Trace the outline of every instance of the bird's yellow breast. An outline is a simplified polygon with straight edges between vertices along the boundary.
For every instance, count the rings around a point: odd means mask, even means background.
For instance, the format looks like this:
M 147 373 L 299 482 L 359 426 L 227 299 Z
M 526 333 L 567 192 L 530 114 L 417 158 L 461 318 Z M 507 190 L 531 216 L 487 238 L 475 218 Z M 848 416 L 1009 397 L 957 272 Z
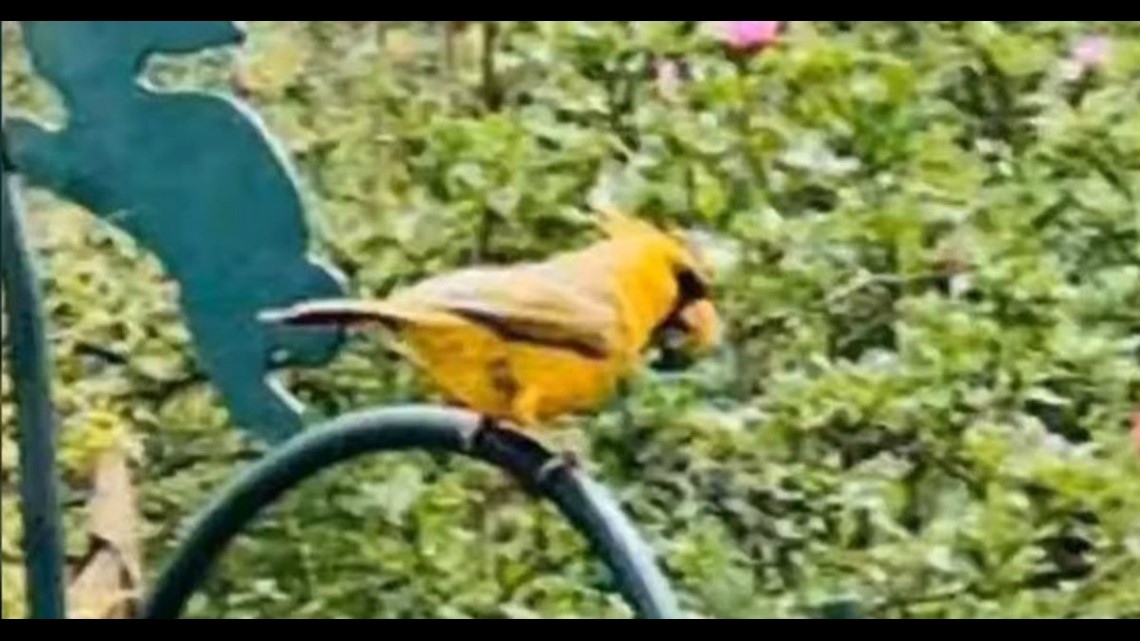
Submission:
M 604 360 L 587 357 L 566 349 L 515 341 L 507 341 L 483 326 L 456 319 L 455 323 L 443 327 L 431 325 L 407 325 L 398 333 L 410 350 L 409 358 L 418 362 L 433 381 L 452 400 L 491 417 L 530 427 L 545 419 L 568 413 L 587 411 L 596 407 L 614 392 L 619 378 L 628 366 L 614 359 Z

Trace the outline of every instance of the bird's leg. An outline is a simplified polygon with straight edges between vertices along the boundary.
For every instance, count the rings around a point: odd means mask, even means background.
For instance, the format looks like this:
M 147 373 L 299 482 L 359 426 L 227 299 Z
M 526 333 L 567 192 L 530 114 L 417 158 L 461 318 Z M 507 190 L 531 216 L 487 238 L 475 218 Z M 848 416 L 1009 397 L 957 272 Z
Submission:
M 465 438 L 464 447 L 468 452 L 480 447 L 489 447 L 493 448 L 508 446 L 503 440 L 519 439 L 522 435 L 517 431 L 504 426 L 494 418 L 483 415 L 474 430 L 470 431 Z M 582 468 L 581 457 L 577 452 L 567 449 L 562 449 L 546 457 L 536 472 L 533 479 L 535 487 L 530 487 L 532 491 L 548 482 L 551 476 L 560 470 L 568 472 Z M 530 448 L 543 446 L 529 440 L 516 441 L 515 443 Z M 503 442 L 497 447 L 494 442 Z M 544 448 L 542 451 L 550 452 Z
M 568 449 L 564 449 L 559 452 L 558 455 L 567 467 L 573 469 L 577 469 L 582 467 L 582 463 L 579 455 L 576 450 Z
M 486 436 L 488 431 L 501 429 L 494 418 L 486 415 L 481 415 L 476 427 L 465 435 L 463 441 L 463 446 L 464 450 L 469 452 L 474 450 L 477 444 L 482 438 Z
M 507 432 L 494 417 L 486 415 L 480 415 L 479 420 L 474 429 L 467 433 L 463 445 L 465 450 L 470 453 L 479 448 L 495 448 L 494 441 L 496 437 Z M 513 488 L 513 484 L 497 476 L 485 489 L 484 500 L 484 511 L 493 511 L 503 504 Z M 491 442 L 486 442 L 491 438 Z
M 547 481 L 552 473 L 559 469 L 570 471 L 581 468 L 581 460 L 577 452 L 563 448 L 552 456 L 541 467 L 535 477 L 540 486 Z M 524 425 L 534 426 L 538 423 L 538 408 L 541 398 L 539 390 L 535 388 L 530 388 L 524 390 L 515 397 L 513 410 L 515 414 Z

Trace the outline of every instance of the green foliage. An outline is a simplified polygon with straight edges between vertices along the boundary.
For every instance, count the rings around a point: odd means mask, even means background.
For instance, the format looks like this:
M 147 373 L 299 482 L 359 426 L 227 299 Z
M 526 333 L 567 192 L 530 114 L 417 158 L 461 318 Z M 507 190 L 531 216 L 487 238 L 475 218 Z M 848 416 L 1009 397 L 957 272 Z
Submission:
M 854 595 L 879 617 L 1139 617 L 1140 463 L 1127 434 L 1128 414 L 1140 406 L 1140 31 L 1136 22 L 794 22 L 775 48 L 733 60 L 699 23 L 499 23 L 488 52 L 481 22 L 451 32 L 439 23 L 252 23 L 248 49 L 156 63 L 156 83 L 220 87 L 240 86 L 293 156 L 319 219 L 319 251 L 348 272 L 359 295 L 376 295 L 418 277 L 472 261 L 517 261 L 581 243 L 591 198 L 608 198 L 650 217 L 706 231 L 717 247 L 718 297 L 731 326 L 727 348 L 682 373 L 640 376 L 623 403 L 549 433 L 549 442 L 571 442 L 645 530 L 694 617 L 801 617 L 828 597 Z M 629 615 L 580 539 L 547 507 L 537 507 L 494 472 L 465 462 L 395 455 L 330 473 L 293 494 L 230 551 L 189 614 L 214 617 L 617 617 Z M 83 497 L 83 471 L 108 438 L 133 440 L 146 516 L 149 572 L 169 554 L 186 519 L 256 451 L 233 433 L 212 389 L 202 384 L 161 268 L 123 235 L 40 193 L 32 193 L 30 221 L 45 262 L 57 398 L 72 505 Z M 329 414 L 367 405 L 433 398 L 409 369 L 391 358 L 375 340 L 360 337 L 328 369 L 289 376 L 308 402 Z M 3 378 L 3 616 L 22 615 L 10 379 Z M 53 98 L 28 74 L 16 27 L 5 22 L 3 91 L 6 107 L 50 112 Z M 1075 40 L 1092 32 L 1111 35 L 1114 47 L 1104 67 L 1076 78 L 1066 57 Z M 686 72 L 675 96 L 655 85 L 652 69 L 668 57 Z

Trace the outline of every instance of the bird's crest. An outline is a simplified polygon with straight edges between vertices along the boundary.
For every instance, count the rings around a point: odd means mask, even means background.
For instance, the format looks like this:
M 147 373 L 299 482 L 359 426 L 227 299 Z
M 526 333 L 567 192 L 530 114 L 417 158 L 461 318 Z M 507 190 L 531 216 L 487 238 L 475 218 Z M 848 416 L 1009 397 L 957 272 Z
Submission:
M 602 206 L 598 208 L 597 224 L 610 239 L 629 238 L 639 236 L 651 238 L 658 242 L 663 242 L 674 248 L 679 261 L 685 264 L 707 279 L 711 279 L 713 270 L 706 256 L 706 241 L 698 234 L 691 233 L 681 229 L 662 230 L 651 223 L 624 212 L 612 206 Z
M 598 225 L 606 235 L 612 238 L 628 237 L 637 234 L 660 235 L 662 232 L 652 225 L 638 218 L 612 207 L 606 206 L 598 209 Z

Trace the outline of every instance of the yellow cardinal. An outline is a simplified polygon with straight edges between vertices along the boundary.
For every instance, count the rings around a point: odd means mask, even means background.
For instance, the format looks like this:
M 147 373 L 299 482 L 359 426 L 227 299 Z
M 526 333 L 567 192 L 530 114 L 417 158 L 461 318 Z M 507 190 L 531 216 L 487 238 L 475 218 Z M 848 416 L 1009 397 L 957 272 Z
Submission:
M 709 297 L 707 278 L 695 255 L 681 239 L 633 217 L 609 210 L 602 215 L 601 225 L 607 237 L 587 247 L 538 262 L 504 266 L 469 268 L 429 278 L 378 301 L 318 300 L 264 313 L 262 319 L 294 325 L 378 323 L 392 332 L 397 350 L 425 371 L 450 400 L 490 418 L 529 428 L 560 415 L 595 409 L 613 393 L 619 381 L 637 365 L 645 347 L 663 330 L 677 331 L 686 339 L 683 344 L 695 353 L 716 343 L 720 322 Z

